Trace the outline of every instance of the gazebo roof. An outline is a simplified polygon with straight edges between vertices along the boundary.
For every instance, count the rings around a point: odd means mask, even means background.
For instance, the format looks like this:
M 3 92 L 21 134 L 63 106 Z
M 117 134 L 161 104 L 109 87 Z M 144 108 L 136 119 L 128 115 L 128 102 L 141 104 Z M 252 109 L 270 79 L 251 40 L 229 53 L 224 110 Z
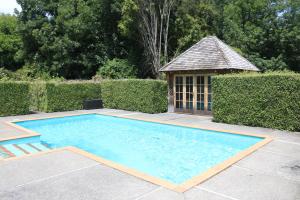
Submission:
M 259 69 L 243 57 L 236 52 L 230 47 L 223 42 L 215 36 L 209 36 L 204 38 L 183 53 L 177 57 L 160 69 L 161 72 L 181 71 L 192 70 L 208 70 L 229 69 L 233 69 L 255 71 L 259 71 Z

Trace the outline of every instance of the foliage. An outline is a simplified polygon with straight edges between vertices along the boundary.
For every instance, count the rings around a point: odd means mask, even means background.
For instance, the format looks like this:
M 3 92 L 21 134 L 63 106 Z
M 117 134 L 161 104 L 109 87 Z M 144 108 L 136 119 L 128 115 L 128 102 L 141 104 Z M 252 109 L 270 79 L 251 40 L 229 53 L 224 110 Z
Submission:
M 23 54 L 25 59 L 30 63 L 35 63 L 37 67 L 44 69 L 54 75 L 63 76 L 67 78 L 87 78 L 92 76 L 96 71 L 99 65 L 102 65 L 111 51 L 117 51 L 117 49 L 113 49 L 114 43 L 117 39 L 113 29 L 110 28 L 110 24 L 108 18 L 114 19 L 114 16 L 110 16 L 111 8 L 111 3 L 108 1 L 87 0 L 89 1 L 78 0 L 74 1 L 70 0 L 47 1 L 39 0 L 17 0 L 23 9 L 18 15 L 20 23 L 19 29 L 22 36 L 22 40 L 24 45 Z
M 97 75 L 99 75 L 103 78 L 113 79 L 136 78 L 137 72 L 136 67 L 130 64 L 127 60 L 123 59 L 119 59 L 115 58 L 116 59 L 109 60 L 101 67 L 99 69 L 97 73 Z
M 167 108 L 167 84 L 165 81 L 149 80 L 133 79 L 128 80 L 109 80 L 103 81 L 101 86 L 102 90 L 102 98 L 104 105 L 104 107 L 109 108 L 121 109 L 133 111 L 138 111 L 148 113 L 157 113 L 166 112 Z
M 100 99 L 101 95 L 101 90 L 100 83 L 94 82 L 83 81 L 67 82 L 57 82 L 51 81 L 49 82 L 35 82 L 31 87 L 32 109 L 36 109 L 40 111 L 49 112 L 79 110 L 83 108 L 83 101 L 90 99 Z
M 22 46 L 21 39 L 20 35 L 18 34 L 16 29 L 17 27 L 17 19 L 15 16 L 0 14 L 0 66 L 4 66 L 8 69 L 13 70 L 17 69 L 23 64 L 21 60 L 18 57 L 18 51 L 21 47 Z
M 300 85 L 300 75 L 295 73 L 287 72 L 278 73 L 277 72 L 261 74 L 259 73 L 241 74 L 221 75 L 213 77 L 212 85 L 213 87 L 213 115 L 215 121 L 236 124 L 243 124 L 253 126 L 257 126 L 295 131 L 300 131 L 300 95 L 299 91 Z
M 144 49 L 143 53 L 145 57 L 146 62 L 149 63 L 148 69 L 155 77 L 159 77 L 159 70 L 161 67 L 161 65 L 166 63 L 168 59 L 169 32 L 170 22 L 170 17 L 177 0 L 163 0 L 165 1 L 150 0 L 146 1 L 142 0 L 124 0 L 122 8 L 122 18 L 119 23 L 119 27 L 123 33 L 132 38 L 131 29 L 133 27 L 139 27 L 134 29 L 138 32 L 140 39 Z
M 29 112 L 29 108 L 30 100 L 28 95 L 29 93 L 29 84 L 24 82 L 11 82 L 7 81 L 5 82 L 0 82 L 0 112 L 0 116 L 17 115 L 24 114 L 28 114 Z
M 15 72 L 8 70 L 4 68 L 0 68 L 0 81 L 5 81 L 9 80 L 14 81 L 24 81 L 43 80 L 64 80 L 64 79 L 60 77 L 56 77 L 52 76 L 47 72 L 43 70 L 37 68 L 33 66 L 25 65 L 25 66 L 19 69 Z
M 144 23 L 141 17 L 141 11 L 148 13 L 149 9 L 141 9 L 141 5 L 145 5 L 146 1 L 136 0 L 63 0 L 48 1 L 40 0 L 17 0 L 23 10 L 17 13 L 17 19 L 13 16 L 0 15 L 0 66 L 13 71 L 19 69 L 24 63 L 53 76 L 63 77 L 67 79 L 88 79 L 95 75 L 99 67 L 103 65 L 106 60 L 115 58 L 126 59 L 138 68 L 138 78 L 159 77 L 153 70 L 153 65 L 163 64 L 171 58 L 181 53 L 193 44 L 208 35 L 215 35 L 234 48 L 239 49 L 244 56 L 264 71 L 273 70 L 289 69 L 300 72 L 300 0 L 184 0 L 148 1 L 151 8 L 155 8 L 156 14 L 161 9 L 164 2 L 175 2 L 170 12 L 162 16 L 170 24 L 167 31 L 167 26 L 163 25 L 162 30 L 167 33 L 160 39 L 160 25 L 155 29 L 146 30 L 144 25 L 151 21 L 151 18 L 144 18 Z M 144 42 L 145 37 L 151 35 L 158 36 L 146 46 Z M 155 50 L 155 60 L 148 57 Z M 153 16 L 159 24 L 159 15 Z M 153 49 L 153 43 L 159 44 Z
M 300 49 L 300 2 L 290 0 L 286 1 L 278 0 L 271 1 L 267 0 L 232 0 L 224 6 L 224 38 L 226 42 L 235 47 L 240 48 L 245 55 L 256 65 L 263 70 L 275 70 L 283 68 L 288 68 L 300 71 L 300 59 L 299 55 Z
M 5 81 L 10 80 L 13 75 L 13 71 L 12 73 L 11 71 L 4 68 L 1 68 L 0 66 L 0 81 Z
M 220 16 L 217 6 L 215 3 L 209 1 L 205 2 L 201 1 L 196 1 L 195 4 L 188 0 L 183 0 L 180 5 L 176 11 L 175 28 L 176 33 L 178 37 L 177 39 L 178 45 L 178 51 L 184 50 L 188 48 L 197 42 L 204 37 L 208 35 L 218 34 L 218 24 Z

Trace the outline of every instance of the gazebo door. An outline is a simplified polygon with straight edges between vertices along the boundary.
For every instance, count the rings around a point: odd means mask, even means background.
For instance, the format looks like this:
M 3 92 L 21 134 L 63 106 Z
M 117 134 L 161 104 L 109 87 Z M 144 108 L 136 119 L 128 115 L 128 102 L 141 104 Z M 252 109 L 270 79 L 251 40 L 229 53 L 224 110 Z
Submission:
M 210 114 L 212 107 L 212 102 L 211 79 L 211 75 L 178 75 L 174 77 L 174 100 L 175 112 L 182 112 L 204 114 Z

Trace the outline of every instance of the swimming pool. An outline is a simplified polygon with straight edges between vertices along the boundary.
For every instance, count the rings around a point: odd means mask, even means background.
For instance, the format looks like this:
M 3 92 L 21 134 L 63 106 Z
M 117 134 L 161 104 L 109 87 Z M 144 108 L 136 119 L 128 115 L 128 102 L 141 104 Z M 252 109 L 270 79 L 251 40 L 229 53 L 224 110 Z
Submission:
M 180 185 L 198 175 L 223 162 L 256 144 L 261 142 L 264 138 L 244 135 L 234 134 L 194 128 L 150 122 L 96 114 L 87 114 L 83 115 L 18 122 L 14 124 L 41 134 L 40 138 L 41 142 L 45 143 L 52 148 L 57 148 L 69 146 L 73 146 L 113 162 L 127 167 L 175 185 Z

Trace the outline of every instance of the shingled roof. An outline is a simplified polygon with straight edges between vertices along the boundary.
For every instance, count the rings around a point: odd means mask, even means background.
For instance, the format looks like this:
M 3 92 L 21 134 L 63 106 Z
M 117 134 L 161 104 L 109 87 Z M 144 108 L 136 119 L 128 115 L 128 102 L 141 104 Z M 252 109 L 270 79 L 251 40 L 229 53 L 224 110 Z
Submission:
M 164 66 L 160 71 L 164 72 L 173 71 L 198 70 L 204 70 L 212 69 L 210 70 L 227 69 L 235 69 L 244 70 L 259 71 L 259 69 L 243 57 L 236 52 L 230 47 L 224 43 L 219 39 L 215 36 L 209 36 L 204 38 L 180 55 Z

